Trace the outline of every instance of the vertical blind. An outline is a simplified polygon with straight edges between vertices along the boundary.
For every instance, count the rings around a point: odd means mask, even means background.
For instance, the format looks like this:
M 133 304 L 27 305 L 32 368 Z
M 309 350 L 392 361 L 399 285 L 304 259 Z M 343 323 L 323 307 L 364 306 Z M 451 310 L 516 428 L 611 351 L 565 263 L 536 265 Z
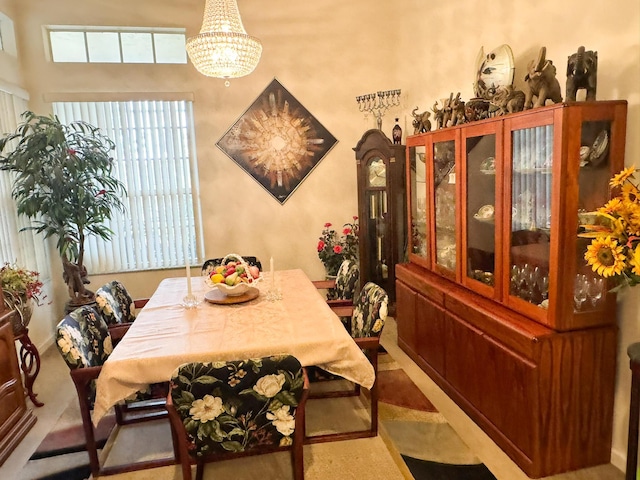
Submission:
M 50 277 L 47 254 L 43 239 L 32 231 L 20 231 L 31 224 L 25 216 L 18 216 L 15 202 L 12 197 L 13 174 L 5 171 L 0 171 L 0 263 L 9 262 L 28 269 L 39 271 L 41 281 Z M 21 120 L 20 115 L 28 109 L 27 100 L 15 95 L 0 90 L 0 135 L 4 136 L 10 133 L 14 133 Z M 2 154 L 6 155 L 12 147 L 8 144 Z
M 200 209 L 198 196 L 193 187 L 197 182 L 197 168 L 193 138 L 193 124 L 192 103 L 187 101 L 126 101 L 122 102 L 54 102 L 54 112 L 62 123 L 83 120 L 97 127 L 115 143 L 114 160 L 114 175 L 126 185 L 127 197 L 122 199 L 126 207 L 124 214 L 116 211 L 109 225 L 114 234 L 109 241 L 88 236 L 85 246 L 85 263 L 89 272 L 93 274 L 180 267 L 188 262 L 192 264 L 201 262 Z

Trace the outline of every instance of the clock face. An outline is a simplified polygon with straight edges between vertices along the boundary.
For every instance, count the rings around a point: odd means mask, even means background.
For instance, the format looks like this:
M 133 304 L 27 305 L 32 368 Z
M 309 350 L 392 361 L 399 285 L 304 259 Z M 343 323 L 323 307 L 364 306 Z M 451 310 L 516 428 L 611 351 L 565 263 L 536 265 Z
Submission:
M 474 92 L 476 97 L 490 100 L 498 87 L 512 85 L 515 70 L 513 54 L 510 47 L 504 44 L 485 55 L 482 46 L 476 61 L 476 79 L 474 85 Z
M 386 186 L 386 166 L 384 160 L 376 156 L 369 164 L 368 170 L 369 174 L 369 186 L 376 187 L 382 187 Z

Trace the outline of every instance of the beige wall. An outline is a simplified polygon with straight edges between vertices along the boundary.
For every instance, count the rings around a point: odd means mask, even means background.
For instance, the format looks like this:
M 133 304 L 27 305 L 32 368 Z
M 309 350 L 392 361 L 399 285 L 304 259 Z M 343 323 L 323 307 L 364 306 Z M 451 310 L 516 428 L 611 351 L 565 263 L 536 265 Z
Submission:
M 42 114 L 50 110 L 44 96 L 69 92 L 185 92 L 194 94 L 198 161 L 206 256 L 219 256 L 232 251 L 275 259 L 276 268 L 303 268 L 311 278 L 323 277 L 323 268 L 314 250 L 322 225 L 328 221 L 341 225 L 357 212 L 355 165 L 352 148 L 366 129 L 375 126 L 372 117 L 366 118 L 358 111 L 355 96 L 380 90 L 402 89 L 402 105 L 384 116 L 383 129 L 389 137 L 394 117 L 400 117 L 406 135 L 412 108 L 430 109 L 435 100 L 459 91 L 463 99 L 471 98 L 476 56 L 482 45 L 486 52 L 504 43 L 511 45 L 516 61 L 515 86 L 522 87 L 526 64 L 536 56 L 540 46 L 547 46 L 547 55 L 558 67 L 558 78 L 564 91 L 566 58 L 581 45 L 599 52 L 598 99 L 627 99 L 629 103 L 626 163 L 640 165 L 640 5 L 637 0 L 617 0 L 606 5 L 596 2 L 543 0 L 531 2 L 459 0 L 455 2 L 342 0 L 295 2 L 283 0 L 238 0 L 246 30 L 263 41 L 263 56 L 255 72 L 225 88 L 222 81 L 203 77 L 192 66 L 106 65 L 55 65 L 46 61 L 41 26 L 47 24 L 119 25 L 185 27 L 189 36 L 199 31 L 204 0 L 55 0 L 0 0 L 0 10 L 7 12 L 20 3 L 13 13 L 19 33 L 19 47 L 24 65 L 24 86 L 32 96 L 31 108 Z M 340 140 L 334 148 L 283 206 L 277 202 L 215 146 L 217 140 L 275 76 L 279 81 Z M 625 348 L 640 337 L 637 290 L 621 296 L 619 322 L 621 335 L 615 411 L 612 459 L 617 466 L 624 467 L 630 377 Z M 168 271 L 133 275 L 118 275 L 138 297 L 149 295 L 163 276 L 177 275 L 182 272 Z M 49 318 L 39 318 L 37 343 L 45 343 L 61 308 L 58 304 Z M 98 286 L 113 276 L 94 277 L 93 286 Z M 0 56 L 0 79 L 5 74 Z

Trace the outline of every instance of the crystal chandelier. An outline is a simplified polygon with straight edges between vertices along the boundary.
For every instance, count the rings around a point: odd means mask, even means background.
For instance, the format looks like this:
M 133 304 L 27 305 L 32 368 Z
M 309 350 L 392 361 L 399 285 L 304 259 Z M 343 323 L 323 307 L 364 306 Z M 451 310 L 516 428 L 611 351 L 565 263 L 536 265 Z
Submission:
M 252 72 L 258 64 L 262 50 L 261 42 L 257 38 L 247 35 L 241 20 L 236 0 L 206 0 L 203 23 L 199 34 L 188 39 L 186 43 L 186 50 L 192 62 L 198 71 L 207 76 L 226 79 L 242 77 Z M 224 84 L 229 85 L 228 79 Z

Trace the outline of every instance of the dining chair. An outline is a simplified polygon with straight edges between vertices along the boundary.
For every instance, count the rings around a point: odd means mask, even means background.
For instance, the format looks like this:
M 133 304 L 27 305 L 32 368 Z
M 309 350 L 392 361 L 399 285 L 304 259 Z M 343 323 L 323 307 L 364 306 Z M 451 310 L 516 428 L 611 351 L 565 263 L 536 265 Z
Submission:
M 358 292 L 360 272 L 358 262 L 351 260 L 344 260 L 340 266 L 337 275 L 335 279 L 313 281 L 314 286 L 320 290 L 327 289 L 327 302 L 331 308 L 353 305 L 353 300 Z M 347 329 L 349 329 L 349 316 L 342 316 L 341 320 Z
M 96 291 L 95 295 L 97 310 L 105 320 L 109 327 L 112 333 L 118 331 L 117 337 L 121 337 L 124 334 L 137 315 L 137 310 L 142 308 L 148 301 L 148 299 L 133 299 L 123 284 L 119 280 L 114 280 L 102 286 Z
M 360 346 L 372 365 L 376 376 L 378 371 L 378 361 L 379 341 L 388 313 L 388 296 L 384 289 L 372 282 L 367 282 L 354 302 L 353 306 L 341 306 L 333 309 L 338 316 L 345 315 L 350 312 L 350 333 L 357 345 Z M 313 443 L 376 436 L 378 432 L 378 384 L 377 377 L 369 393 L 370 415 L 371 413 L 370 428 L 366 430 L 325 434 L 306 437 L 305 443 Z M 346 390 L 336 390 L 317 392 L 311 391 L 309 398 L 330 398 L 360 395 L 361 390 L 359 384 L 353 384 L 353 388 Z M 320 381 L 342 379 L 317 367 L 307 367 L 310 380 Z
M 198 362 L 182 364 L 172 375 L 166 403 L 171 425 L 176 458 L 180 463 L 184 480 L 191 480 L 191 462 L 196 462 L 196 480 L 202 480 L 205 463 L 247 455 L 267 453 L 283 450 L 290 450 L 295 480 L 304 480 L 303 450 L 305 405 L 308 394 L 308 381 L 304 370 L 297 359 L 290 355 L 278 356 L 222 362 Z
M 207 274 L 211 272 L 214 267 L 221 265 L 224 257 L 220 257 L 206 260 L 202 266 L 202 274 Z M 260 261 L 254 256 L 242 256 L 242 259 L 250 266 L 257 266 L 260 271 L 262 271 L 262 265 Z
M 112 338 L 109 327 L 103 317 L 92 306 L 83 306 L 67 314 L 56 326 L 56 345 L 68 367 L 77 392 L 91 470 L 93 477 L 108 474 L 172 464 L 175 459 L 164 459 L 102 468 L 99 461 L 91 415 L 95 400 L 96 390 L 95 383 L 104 363 L 113 350 Z M 168 383 L 163 384 L 153 384 L 145 391 L 138 392 L 121 404 L 115 407 L 116 421 L 118 425 L 124 425 L 167 417 L 165 402 Z

